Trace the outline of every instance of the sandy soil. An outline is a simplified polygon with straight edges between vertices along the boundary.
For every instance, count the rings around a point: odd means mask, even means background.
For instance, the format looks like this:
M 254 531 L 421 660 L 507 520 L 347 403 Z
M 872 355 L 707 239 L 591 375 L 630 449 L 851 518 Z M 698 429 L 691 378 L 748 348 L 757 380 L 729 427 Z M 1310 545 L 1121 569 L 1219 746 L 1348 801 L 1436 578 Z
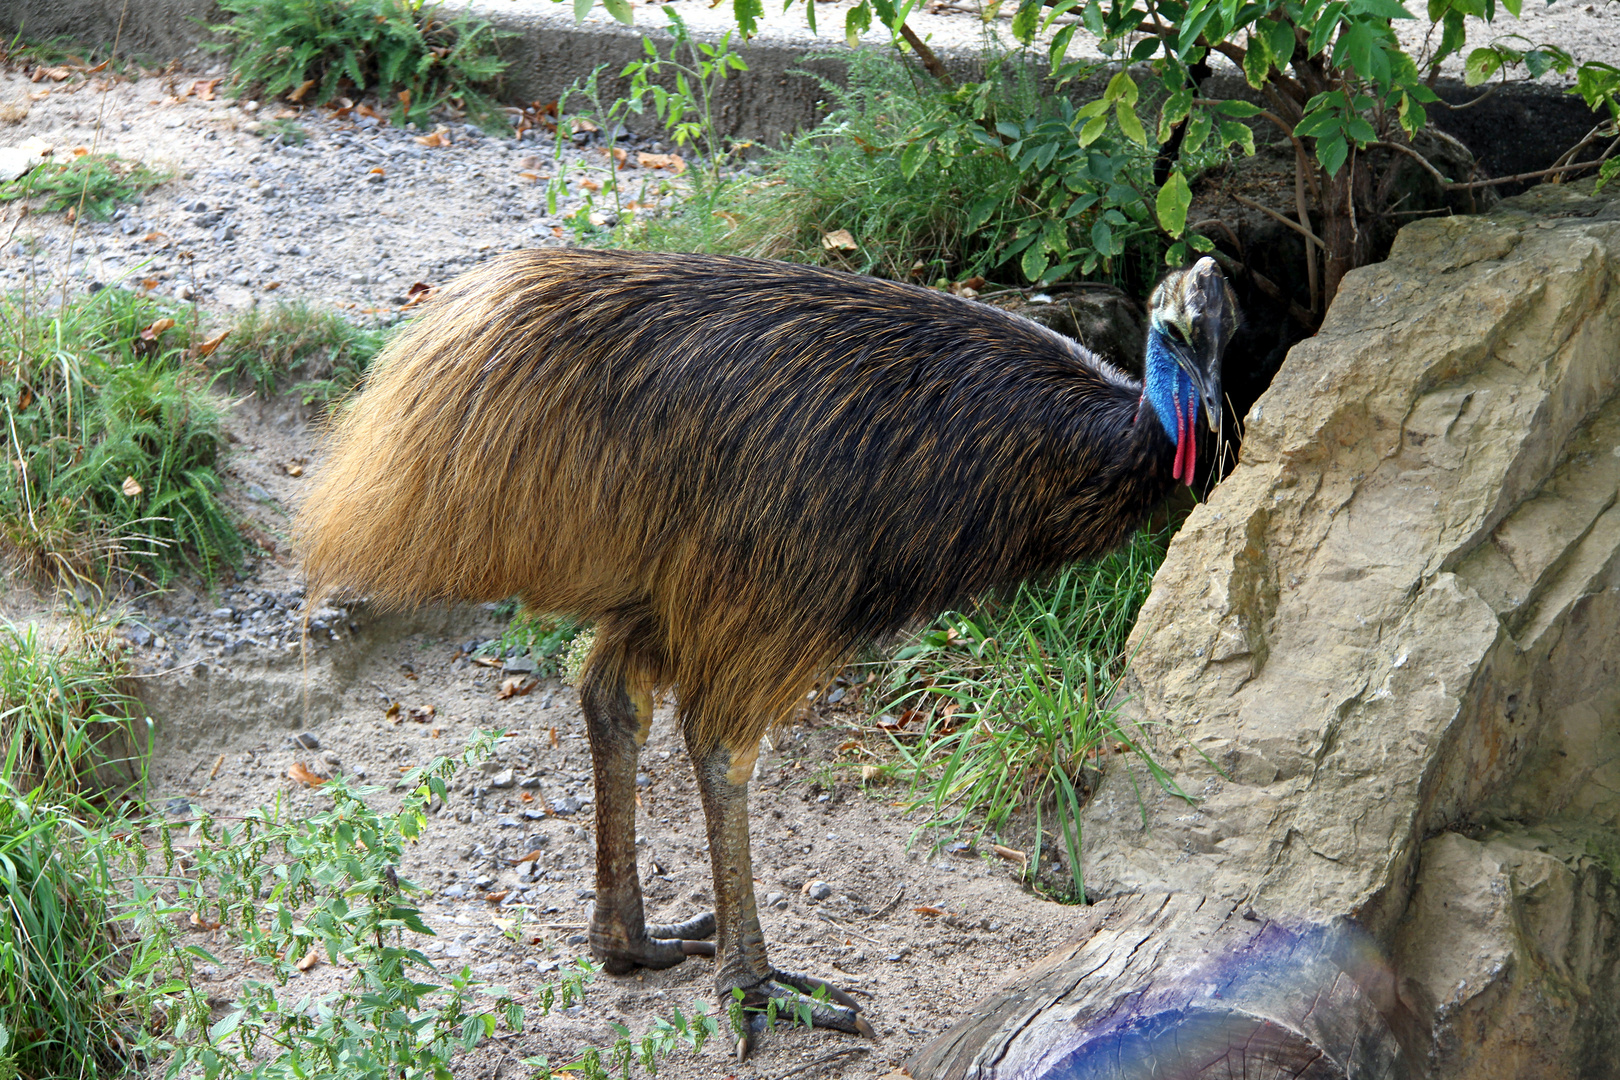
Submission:
M 160 740 L 150 783 L 155 806 L 230 815 L 280 799 L 293 815 L 320 808 L 329 798 L 287 777 L 293 764 L 386 785 L 403 770 L 459 749 L 480 728 L 506 733 L 485 769 L 461 777 L 400 872 L 431 889 L 425 916 L 437 935 L 424 945 L 446 971 L 463 964 L 527 1002 L 552 970 L 584 952 L 580 936 L 594 884 L 590 763 L 575 695 L 552 680 L 504 701 L 497 694 L 506 672 L 474 663 L 467 649 L 498 634 L 503 624 L 483 608 L 386 618 L 357 607 L 314 612 L 307 664 L 300 656 L 302 600 L 297 566 L 286 553 L 287 518 L 320 455 L 309 414 L 293 401 L 240 400 L 229 418 L 228 496 L 264 546 L 239 576 L 209 594 L 185 587 L 132 602 L 127 632 Z M 58 147 L 91 146 L 170 167 L 176 176 L 114 222 L 72 226 L 53 213 L 0 222 L 13 234 L 0 267 L 0 286 L 146 282 L 153 291 L 176 296 L 184 286 L 210 311 L 289 296 L 387 313 L 409 281 L 436 281 L 495 249 L 559 240 L 525 162 L 538 148 L 454 132 L 450 147 L 421 148 L 413 136 L 319 117 L 304 120 L 312 139 L 290 150 L 267 145 L 243 109 L 184 92 L 208 72 L 111 85 L 34 83 L 17 70 L 0 75 L 0 97 L 27 115 L 0 135 L 9 146 L 35 135 Z M 882 1075 L 972 1006 L 989 988 L 1063 942 L 1080 913 L 1030 894 L 1009 865 L 982 851 L 944 852 L 899 805 L 902 790 L 861 784 L 859 768 L 887 751 L 864 703 L 849 692 L 837 708 L 815 708 L 777 735 L 763 757 L 751 799 L 757 889 L 774 961 L 847 987 L 866 1003 L 878 1040 L 796 1029 L 768 1036 L 750 1062 L 736 1065 L 723 1041 L 666 1066 L 672 1076 Z M 710 905 L 710 875 L 696 789 L 667 701 L 643 758 L 641 867 L 652 919 L 675 921 Z M 586 1045 L 611 1042 L 611 1022 L 641 1029 L 652 1016 L 712 995 L 712 962 L 695 959 L 668 971 L 594 981 L 584 1004 L 465 1057 L 458 1077 L 522 1076 L 519 1059 L 539 1052 L 564 1061 Z M 206 971 L 211 997 L 222 1010 L 241 981 L 242 967 Z M 44 617 L 45 606 L 14 587 L 6 601 L 15 617 Z M 301 978 L 312 990 L 346 974 L 323 963 Z M 196 930 L 194 940 L 228 956 L 228 943 Z M 389 719 L 395 701 L 402 717 L 432 705 L 431 720 Z M 812 900 L 805 887 L 820 880 L 831 887 L 826 899 Z M 539 848 L 540 861 L 513 866 L 514 856 Z

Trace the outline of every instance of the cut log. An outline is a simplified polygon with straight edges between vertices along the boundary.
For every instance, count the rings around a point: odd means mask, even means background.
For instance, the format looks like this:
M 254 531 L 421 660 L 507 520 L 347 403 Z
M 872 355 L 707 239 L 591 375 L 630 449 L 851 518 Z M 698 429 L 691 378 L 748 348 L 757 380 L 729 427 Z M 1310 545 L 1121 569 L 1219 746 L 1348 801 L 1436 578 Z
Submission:
M 1159 892 L 1107 901 L 1085 912 L 1085 934 L 995 994 L 907 1063 L 917 1080 L 1122 1080 L 1219 1078 L 1223 1080 L 1399 1080 L 1416 1075 L 1394 1034 L 1402 1010 L 1390 977 L 1363 936 L 1345 927 L 1286 928 L 1258 918 L 1242 904 Z

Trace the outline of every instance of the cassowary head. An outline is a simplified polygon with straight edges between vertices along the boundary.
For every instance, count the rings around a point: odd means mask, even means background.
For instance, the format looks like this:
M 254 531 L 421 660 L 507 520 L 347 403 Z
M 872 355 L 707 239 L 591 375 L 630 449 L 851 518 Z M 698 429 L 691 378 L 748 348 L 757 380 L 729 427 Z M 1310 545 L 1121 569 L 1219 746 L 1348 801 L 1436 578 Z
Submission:
M 1188 268 L 1172 271 L 1151 293 L 1144 393 L 1176 448 L 1174 477 L 1191 484 L 1197 457 L 1197 412 L 1200 402 L 1210 431 L 1219 433 L 1221 425 L 1221 358 L 1238 324 L 1238 310 L 1235 295 L 1213 259 L 1205 256 Z

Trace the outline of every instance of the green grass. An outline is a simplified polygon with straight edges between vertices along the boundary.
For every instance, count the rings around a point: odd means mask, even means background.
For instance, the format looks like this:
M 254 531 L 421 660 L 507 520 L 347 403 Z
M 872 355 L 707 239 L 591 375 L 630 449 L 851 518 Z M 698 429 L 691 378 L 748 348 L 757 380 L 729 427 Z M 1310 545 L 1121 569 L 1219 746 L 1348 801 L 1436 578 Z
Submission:
M 104 625 L 74 628 L 61 642 L 47 642 L 35 627 L 0 626 L 0 901 L 0 1026 L 8 1035 L 0 1049 L 0 1077 L 10 1068 L 33 1078 L 124 1076 L 130 1039 L 146 1017 L 110 989 L 122 971 L 122 948 L 112 915 L 122 896 L 107 859 L 114 845 L 82 823 L 139 776 L 130 723 L 137 704 L 119 689 L 120 664 Z
M 1142 759 L 1156 779 L 1174 789 L 1168 777 L 1117 719 L 1117 692 L 1125 670 L 1127 638 L 1164 554 L 1168 535 L 1141 532 L 1124 549 L 1096 562 L 1069 566 L 1049 582 L 1021 585 L 1009 597 L 988 597 L 970 613 L 947 612 L 890 660 L 890 696 L 884 708 L 907 719 L 909 728 L 893 738 L 898 755 L 889 770 L 909 783 L 913 804 L 928 809 L 930 824 L 957 833 L 998 836 L 1015 818 L 1034 827 L 1031 876 L 1037 875 L 1047 836 L 1055 837 L 1068 867 L 1073 899 L 1085 899 L 1080 856 L 1080 811 L 1103 754 L 1122 746 Z
M 48 160 L 21 177 L 0 186 L 0 201 L 29 200 L 35 209 L 53 212 L 82 209 L 82 213 L 97 220 L 107 220 L 121 203 L 134 201 L 166 180 L 165 176 L 139 163 L 127 161 L 112 154 L 88 153 L 61 161 Z
M 335 312 L 323 311 L 300 302 L 250 310 L 231 326 L 229 334 L 209 358 L 209 365 L 236 388 L 249 388 L 266 397 L 291 389 L 307 404 L 327 405 L 346 395 L 356 384 L 387 340 L 389 330 L 357 326 Z
M 479 651 L 483 653 L 504 655 L 514 648 L 536 661 L 536 675 L 544 679 L 563 674 L 567 654 L 583 627 L 566 617 L 515 611 L 509 613 L 510 621 L 500 637 L 485 644 Z
M 184 568 L 210 581 L 241 560 L 244 549 L 232 519 L 219 500 L 222 404 L 208 391 L 212 375 L 190 356 L 184 319 L 186 313 L 116 287 L 54 307 L 19 292 L 0 297 L 0 348 L 12 361 L 0 370 L 0 397 L 5 403 L 3 439 L 11 463 L 0 475 L 0 541 L 36 575 L 49 579 L 139 577 L 161 585 Z

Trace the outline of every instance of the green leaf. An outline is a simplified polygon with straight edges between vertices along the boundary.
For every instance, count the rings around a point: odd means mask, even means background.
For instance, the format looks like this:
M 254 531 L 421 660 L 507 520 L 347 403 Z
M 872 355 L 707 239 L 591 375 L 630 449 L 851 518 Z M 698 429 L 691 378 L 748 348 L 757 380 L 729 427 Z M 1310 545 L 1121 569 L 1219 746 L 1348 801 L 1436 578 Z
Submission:
M 1159 50 L 1161 43 L 1159 37 L 1150 35 L 1144 38 L 1133 47 L 1130 54 L 1130 63 L 1142 63 L 1152 58 Z
M 762 0 L 733 0 L 733 11 L 735 23 L 745 38 L 752 38 L 757 33 L 758 25 L 758 20 L 764 13 Z
M 1020 267 L 1026 277 L 1033 283 L 1039 283 L 1050 261 L 1048 254 L 1043 244 L 1032 244 L 1024 252 L 1020 263 Z
M 1171 237 L 1180 237 L 1185 229 L 1187 213 L 1191 200 L 1190 187 L 1180 168 L 1174 170 L 1156 196 L 1156 213 L 1161 226 Z
M 1330 176 L 1336 174 L 1347 158 L 1348 152 L 1348 145 L 1342 133 L 1336 131 L 1331 138 L 1318 139 L 1316 146 L 1316 157 L 1324 169 Z
M 1222 121 L 1219 126 L 1221 138 L 1223 145 L 1236 144 L 1242 148 L 1246 156 L 1253 156 L 1255 152 L 1254 137 L 1253 131 L 1249 126 L 1238 121 Z
M 1244 58 L 1243 67 L 1246 80 L 1251 87 L 1257 89 L 1263 86 L 1270 72 L 1276 65 L 1270 49 L 1268 40 L 1263 34 L 1251 33 Z
M 987 223 L 995 212 L 1002 204 L 1002 198 L 998 195 L 993 195 L 982 198 L 973 204 L 969 211 L 965 230 L 970 233 L 975 232 Z
M 1342 125 L 1342 119 L 1339 114 L 1329 109 L 1321 109 L 1307 115 L 1295 126 L 1294 135 L 1298 138 L 1310 138 L 1323 137 L 1339 130 Z
M 1493 48 L 1481 47 L 1472 51 L 1467 58 L 1464 71 L 1466 86 L 1477 86 L 1490 78 L 1502 67 L 1502 56 Z
M 927 155 L 932 139 L 916 139 L 907 145 L 901 156 L 900 165 L 903 176 L 909 181 L 914 177 Z
M 1116 248 L 1116 242 L 1109 224 L 1104 220 L 1099 219 L 1093 226 L 1091 234 L 1093 245 L 1099 253 L 1105 257 L 1111 257 L 1120 253 L 1120 249 Z
M 1011 22 L 1011 30 L 1016 40 L 1023 45 L 1030 44 L 1037 30 L 1043 10 L 1041 0 L 1025 0 L 1018 9 Z
M 627 0 L 602 0 L 603 5 L 610 15 L 625 25 L 634 25 L 634 20 L 633 10 Z
M 1351 15 L 1370 16 L 1381 19 L 1412 19 L 1416 17 L 1398 0 L 1352 0 L 1347 10 Z
M 845 33 L 846 43 L 849 48 L 858 48 L 860 43 L 860 35 L 870 29 L 872 18 L 872 13 L 869 0 L 863 0 L 855 6 L 851 8 L 846 15 L 845 26 Z
M 1360 146 L 1377 140 L 1377 132 L 1365 118 L 1358 114 L 1350 117 L 1344 128 L 1346 135 Z
M 1147 138 L 1146 133 L 1132 106 L 1124 101 L 1119 101 L 1115 107 L 1116 119 L 1123 134 L 1134 142 L 1143 147 L 1147 147 Z
M 1106 128 L 1107 121 L 1106 116 L 1098 116 L 1093 118 L 1084 125 L 1078 137 L 1078 142 L 1082 147 L 1089 146 L 1101 136 Z
M 574 0 L 574 15 L 576 22 L 582 21 L 590 12 L 594 6 L 595 0 Z
M 1191 247 L 1200 252 L 1206 253 L 1215 250 L 1215 243 L 1208 237 L 1198 233 L 1193 233 L 1188 235 L 1187 240 Z
M 235 1032 L 240 1025 L 244 1017 L 244 1010 L 237 1009 L 224 1017 L 209 1029 L 209 1043 L 218 1044 Z
M 1314 56 L 1322 52 L 1338 28 L 1346 5 L 1344 0 L 1336 0 L 1325 8 L 1311 32 L 1306 48 L 1308 55 Z
M 1135 82 L 1126 71 L 1122 70 L 1112 77 L 1106 88 L 1103 96 L 1105 101 L 1111 103 L 1122 101 L 1128 106 L 1134 106 L 1139 97 L 1139 90 Z
M 1259 115 L 1263 110 L 1259 107 L 1248 102 L 1234 99 L 1218 101 L 1213 107 L 1217 111 L 1227 116 L 1243 119 Z
M 1594 189 L 1594 193 L 1601 190 L 1604 186 L 1613 180 L 1616 175 L 1620 173 L 1620 156 L 1604 162 L 1600 167 L 1597 180 Z
M 1268 42 L 1278 67 L 1286 67 L 1292 59 L 1296 43 L 1294 23 L 1284 19 L 1271 26 L 1267 33 Z

